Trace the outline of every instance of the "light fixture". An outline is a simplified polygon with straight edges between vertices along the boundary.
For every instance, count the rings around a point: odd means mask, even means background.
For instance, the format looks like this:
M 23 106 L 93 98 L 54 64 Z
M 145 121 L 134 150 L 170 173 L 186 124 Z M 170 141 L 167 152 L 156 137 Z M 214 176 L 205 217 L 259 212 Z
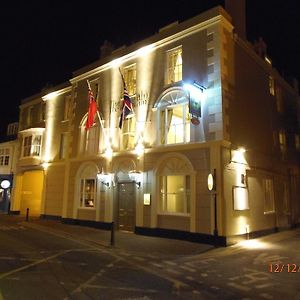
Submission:
M 104 173 L 102 168 L 102 172 L 97 174 L 97 177 L 102 184 L 107 186 L 108 188 L 110 187 L 111 179 L 111 175 L 109 174 Z
M 134 181 L 138 187 L 139 189 L 141 184 L 142 178 L 142 173 L 138 171 L 133 170 L 129 172 L 129 176 L 130 180 Z

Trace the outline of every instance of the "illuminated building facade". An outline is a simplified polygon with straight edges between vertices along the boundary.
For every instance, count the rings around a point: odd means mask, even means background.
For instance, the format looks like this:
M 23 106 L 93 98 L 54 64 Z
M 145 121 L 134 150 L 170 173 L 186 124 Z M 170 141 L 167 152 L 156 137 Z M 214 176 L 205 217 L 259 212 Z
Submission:
M 23 101 L 20 107 L 20 155 L 14 201 L 12 210 L 24 213 L 27 208 L 33 213 L 46 217 L 61 218 L 63 222 L 92 225 L 100 228 L 109 229 L 113 221 L 117 229 L 144 234 L 181 238 L 211 243 L 216 242 L 225 245 L 242 236 L 271 232 L 279 228 L 286 228 L 299 224 L 300 217 L 299 190 L 299 101 L 298 92 L 279 76 L 270 63 L 256 53 L 251 45 L 235 33 L 231 18 L 223 8 L 216 7 L 182 23 L 174 23 L 159 30 L 156 35 L 128 47 L 117 49 L 98 61 L 75 72 L 69 82 Z M 85 130 L 89 101 L 87 80 L 97 101 L 99 112 L 91 129 Z M 123 94 L 122 72 L 128 92 L 133 104 L 133 111 L 123 122 L 121 130 L 119 124 Z M 212 190 L 208 190 L 207 179 L 210 173 L 214 174 Z
M 10 211 L 11 193 L 12 189 L 14 182 L 13 184 L 14 175 L 16 171 L 16 164 L 18 157 L 18 143 L 17 139 L 18 127 L 18 123 L 14 122 L 7 125 L 7 133 L 5 137 L 1 138 L 0 143 L 0 212 L 8 213 Z

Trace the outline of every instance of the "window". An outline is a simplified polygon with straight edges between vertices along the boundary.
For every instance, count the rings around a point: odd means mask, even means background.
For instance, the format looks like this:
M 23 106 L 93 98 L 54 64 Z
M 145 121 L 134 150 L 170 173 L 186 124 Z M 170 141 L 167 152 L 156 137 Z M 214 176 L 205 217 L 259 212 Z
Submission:
M 14 122 L 16 123 L 10 123 L 7 128 L 7 133 L 8 137 L 10 135 L 16 135 L 18 132 L 18 122 Z
M 271 76 L 269 76 L 269 91 L 271 95 L 275 96 L 275 85 L 274 78 Z
M 188 98 L 184 91 L 180 89 L 175 89 L 163 96 L 157 106 L 158 108 L 158 115 L 157 115 L 159 127 L 159 134 L 160 144 L 172 144 L 190 142 L 190 120 L 189 113 Z
M 40 114 L 40 121 L 45 121 L 46 117 L 46 102 L 43 101 L 40 105 L 39 116 Z
M 134 115 L 132 114 L 127 117 L 127 118 L 123 120 L 122 129 L 122 136 L 121 147 L 124 151 L 125 150 L 133 149 L 135 145 L 135 134 L 136 120 Z
M 71 96 L 69 95 L 65 97 L 64 102 L 64 113 L 63 120 L 68 120 L 70 115 L 71 101 Z
M 60 144 L 60 148 L 59 157 L 60 159 L 64 159 L 66 158 L 67 146 L 68 145 L 67 142 L 67 133 L 62 133 L 61 135 Z
M 179 47 L 178 48 L 171 50 L 167 52 L 167 61 L 166 80 L 166 84 L 174 83 L 182 80 L 182 49 L 183 48 Z
M 41 150 L 42 136 L 40 135 L 31 135 L 29 136 L 25 136 L 23 140 L 23 157 L 37 156 L 41 156 Z
M 275 211 L 274 200 L 273 179 L 266 178 L 264 179 L 263 180 L 264 198 L 264 212 L 265 214 L 272 213 Z
M 281 152 L 285 152 L 286 150 L 286 135 L 284 130 L 280 130 L 279 133 L 279 144 Z
M 8 148 L 3 148 L 1 149 L 0 150 L 0 166 L 8 166 L 9 164 L 10 152 Z
M 127 90 L 129 95 L 132 96 L 136 94 L 136 64 L 134 64 L 129 66 L 125 68 L 124 69 L 124 79 L 126 84 Z
M 182 213 L 186 214 L 190 213 L 190 176 L 174 175 L 169 176 L 160 176 L 160 190 L 159 209 L 161 213 Z
M 298 150 L 299 152 L 300 148 L 300 138 L 299 134 L 295 134 L 295 146 L 296 150 Z
M 94 178 L 90 178 L 88 179 L 83 179 L 81 180 L 80 193 L 80 207 L 88 207 L 90 208 L 95 206 L 96 186 L 96 181 Z
M 32 124 L 33 107 L 33 106 L 29 107 L 28 108 L 27 114 L 26 125 L 29 126 Z
M 283 103 L 283 99 L 282 90 L 280 86 L 276 86 L 276 106 L 277 112 L 282 113 L 284 109 Z

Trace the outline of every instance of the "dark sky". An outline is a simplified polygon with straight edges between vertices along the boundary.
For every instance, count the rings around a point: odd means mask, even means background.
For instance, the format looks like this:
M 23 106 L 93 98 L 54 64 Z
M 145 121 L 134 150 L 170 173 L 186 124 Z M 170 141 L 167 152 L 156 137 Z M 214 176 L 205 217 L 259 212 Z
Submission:
M 18 107 L 21 100 L 37 93 L 47 84 L 55 85 L 66 81 L 71 78 L 72 72 L 98 59 L 100 47 L 104 40 L 109 40 L 117 47 L 124 45 L 128 45 L 154 34 L 159 28 L 177 20 L 183 21 L 219 4 L 223 5 L 225 1 L 211 0 L 167 0 L 109 1 L 104 4 L 104 0 L 90 1 L 69 1 L 65 0 L 55 1 L 32 1 L 4 1 L 0 8 L 0 35 L 1 89 L 0 132 L 3 133 L 7 123 L 18 120 Z M 262 36 L 268 45 L 268 53 L 277 69 L 287 77 L 293 76 L 300 79 L 300 41 L 298 32 L 300 28 L 298 0 L 273 1 L 253 0 L 247 0 L 247 29 L 248 39 L 253 42 L 256 37 Z

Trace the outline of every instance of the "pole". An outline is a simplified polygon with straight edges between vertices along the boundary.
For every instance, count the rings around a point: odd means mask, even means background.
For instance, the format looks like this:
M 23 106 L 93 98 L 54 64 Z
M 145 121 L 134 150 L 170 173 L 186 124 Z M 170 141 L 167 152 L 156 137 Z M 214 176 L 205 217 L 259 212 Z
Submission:
M 29 208 L 27 208 L 26 211 L 26 220 L 28 223 L 29 217 Z
M 111 225 L 111 236 L 110 245 L 113 246 L 114 246 L 115 242 L 114 231 L 114 222 L 112 222 Z
M 218 236 L 217 221 L 217 196 L 215 192 L 214 197 L 214 224 L 215 222 L 214 227 L 214 236 Z

